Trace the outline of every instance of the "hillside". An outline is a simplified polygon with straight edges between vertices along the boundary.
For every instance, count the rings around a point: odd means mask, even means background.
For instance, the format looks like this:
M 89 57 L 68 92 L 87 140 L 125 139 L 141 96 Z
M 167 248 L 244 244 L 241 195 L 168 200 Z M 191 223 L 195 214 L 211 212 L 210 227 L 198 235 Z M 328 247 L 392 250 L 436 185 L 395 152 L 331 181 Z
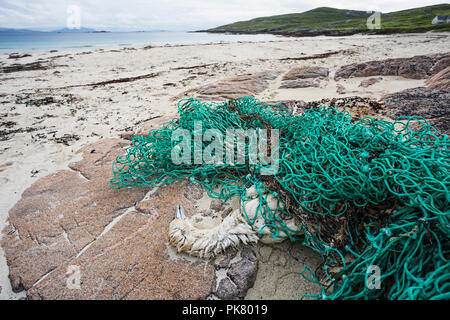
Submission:
M 205 31 L 212 32 L 263 33 L 293 33 L 304 32 L 308 33 L 345 32 L 368 32 L 366 24 L 367 18 L 372 14 L 365 11 L 360 11 L 322 7 L 305 12 L 257 18 L 251 20 L 238 22 L 213 28 Z M 429 31 L 433 30 L 440 31 L 450 31 L 450 24 L 431 25 L 431 21 L 437 15 L 450 15 L 450 4 L 441 4 L 439 5 L 429 6 L 387 13 L 383 13 L 381 17 L 381 30 L 376 30 L 379 32 L 395 31 L 400 32 Z

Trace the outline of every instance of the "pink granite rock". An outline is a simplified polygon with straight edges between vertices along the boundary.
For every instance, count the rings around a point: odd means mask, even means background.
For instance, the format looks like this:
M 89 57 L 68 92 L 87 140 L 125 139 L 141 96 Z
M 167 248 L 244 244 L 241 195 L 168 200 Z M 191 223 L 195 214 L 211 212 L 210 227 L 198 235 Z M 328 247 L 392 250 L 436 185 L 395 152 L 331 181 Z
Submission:
M 426 79 L 431 75 L 443 69 L 446 63 L 448 67 L 450 53 L 444 54 L 434 54 L 430 55 L 416 56 L 409 58 L 399 58 L 376 61 L 370 61 L 362 63 L 355 63 L 341 67 L 335 74 L 335 79 L 337 80 L 345 78 L 358 77 L 366 77 L 382 75 L 387 76 L 400 76 L 412 79 Z
M 433 76 L 426 80 L 427 87 L 431 89 L 445 90 L 449 91 L 450 89 L 450 66 L 442 70 Z
M 112 175 L 111 165 L 116 156 L 124 153 L 127 142 L 117 139 L 105 139 L 81 149 L 83 160 L 70 164 L 70 170 L 63 170 L 40 179 L 24 192 L 21 199 L 10 211 L 9 222 L 1 243 L 10 269 L 10 278 L 14 290 L 26 289 L 28 298 L 58 299 L 197 299 L 206 297 L 211 291 L 214 279 L 214 269 L 211 262 L 183 258 L 172 253 L 167 244 L 167 227 L 174 217 L 175 205 L 181 202 L 188 212 L 192 209 L 193 201 L 187 199 L 181 190 L 190 188 L 184 182 L 162 187 L 143 200 L 149 189 L 135 188 L 116 190 L 110 188 L 108 182 Z M 80 276 L 79 289 L 67 284 L 76 268 Z

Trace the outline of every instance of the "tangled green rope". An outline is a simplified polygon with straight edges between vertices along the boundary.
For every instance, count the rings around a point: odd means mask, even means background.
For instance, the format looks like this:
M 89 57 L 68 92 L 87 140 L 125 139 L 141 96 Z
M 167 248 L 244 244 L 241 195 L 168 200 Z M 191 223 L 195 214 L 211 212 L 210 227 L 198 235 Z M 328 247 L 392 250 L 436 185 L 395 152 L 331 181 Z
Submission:
M 448 137 L 438 132 L 422 118 L 400 118 L 393 122 L 378 120 L 367 117 L 353 124 L 350 114 L 328 107 L 309 109 L 302 115 L 294 115 L 280 105 L 268 105 L 253 98 L 245 97 L 224 103 L 203 103 L 193 99 L 181 100 L 178 105 L 180 118 L 171 121 L 158 130 L 151 130 L 147 137 L 134 136 L 130 147 L 125 155 L 119 156 L 113 166 L 114 176 L 110 183 L 112 188 L 139 186 L 158 186 L 186 178 L 205 187 L 209 196 L 226 200 L 235 195 L 246 201 L 246 189 L 254 185 L 260 195 L 260 206 L 256 214 L 263 217 L 273 236 L 300 240 L 321 255 L 324 262 L 321 269 L 313 271 L 307 267 L 303 271 L 303 276 L 320 286 L 321 294 L 309 296 L 321 299 L 450 299 L 450 279 L 449 164 Z M 171 139 L 173 132 L 180 128 L 194 134 L 195 121 L 202 121 L 202 134 L 208 129 L 216 129 L 225 135 L 227 129 L 278 129 L 280 133 L 279 150 L 279 171 L 273 176 L 260 175 L 264 165 L 259 163 L 229 164 L 184 163 L 175 165 L 171 160 L 171 153 L 177 142 Z M 279 200 L 278 210 L 271 211 L 262 195 L 268 191 Z M 284 221 L 293 217 L 299 220 L 301 226 L 296 230 L 288 228 Z M 379 270 L 379 286 L 370 281 L 373 265 Z M 256 218 L 245 213 L 249 224 L 253 225 Z M 210 144 L 202 142 L 202 151 Z M 245 154 L 249 155 L 249 147 L 246 143 Z

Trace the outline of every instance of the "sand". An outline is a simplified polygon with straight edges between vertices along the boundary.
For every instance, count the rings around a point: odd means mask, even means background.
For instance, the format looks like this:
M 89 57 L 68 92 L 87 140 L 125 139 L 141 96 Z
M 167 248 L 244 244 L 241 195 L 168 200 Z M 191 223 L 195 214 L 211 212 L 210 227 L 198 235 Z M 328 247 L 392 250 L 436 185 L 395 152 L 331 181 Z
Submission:
M 356 95 L 379 99 L 385 94 L 423 85 L 425 81 L 383 76 L 383 80 L 367 88 L 360 87 L 361 78 L 341 80 L 337 83 L 332 78 L 339 67 L 346 64 L 390 58 L 408 57 L 423 54 L 450 52 L 449 34 L 428 33 L 380 36 L 317 37 L 313 38 L 282 39 L 275 41 L 162 46 L 147 48 L 142 47 L 117 49 L 69 50 L 54 52 L 30 52 L 31 56 L 18 59 L 8 59 L 8 53 L 0 54 L 0 68 L 16 62 L 22 64 L 36 62 L 48 63 L 51 68 L 40 70 L 0 73 L 0 130 L 23 129 L 30 131 L 12 134 L 0 143 L 0 229 L 4 228 L 9 210 L 20 198 L 23 191 L 39 178 L 66 167 L 68 163 L 79 158 L 75 153 L 80 147 L 104 137 L 118 137 L 120 133 L 138 127 L 141 121 L 157 116 L 176 115 L 178 105 L 170 99 L 185 91 L 212 82 L 237 75 L 265 70 L 280 70 L 287 71 L 294 67 L 307 66 L 323 66 L 330 69 L 330 79 L 322 88 L 280 89 L 281 76 L 256 98 L 266 100 L 298 99 L 308 101 L 331 97 Z M 0 299 L 15 299 L 23 297 L 24 293 L 15 294 L 11 290 L 8 278 L 8 270 L 2 249 L 0 251 Z M 352 54 L 331 56 L 327 58 L 301 61 L 279 59 L 323 53 L 336 50 L 351 50 Z M 93 86 L 88 84 L 128 77 L 136 77 L 146 75 L 143 79 L 127 82 Z M 39 106 L 26 105 L 26 101 L 52 96 L 58 102 Z M 345 86 L 345 94 L 339 95 L 336 91 L 336 84 Z M 209 65 L 201 68 L 177 69 L 197 65 Z

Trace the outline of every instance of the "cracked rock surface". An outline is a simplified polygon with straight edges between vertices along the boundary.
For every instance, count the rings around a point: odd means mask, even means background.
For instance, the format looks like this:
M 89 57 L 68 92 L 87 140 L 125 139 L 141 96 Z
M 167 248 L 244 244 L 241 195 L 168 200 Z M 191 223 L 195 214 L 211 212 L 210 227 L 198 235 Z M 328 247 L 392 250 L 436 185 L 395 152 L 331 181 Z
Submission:
M 393 94 L 388 95 L 383 98 L 388 109 L 388 115 L 394 119 L 398 117 L 405 116 L 409 117 L 414 116 L 420 116 L 428 120 L 430 124 L 442 133 L 446 134 L 450 134 L 450 121 L 448 115 L 448 107 L 450 104 L 450 90 L 436 90 L 423 87 L 419 87 L 401 91 Z
M 428 88 L 436 90 L 445 90 L 449 91 L 450 89 L 450 67 L 448 66 L 428 79 L 427 79 L 426 83 L 428 87 Z M 449 60 L 449 65 L 450 65 L 450 62 Z
M 10 210 L 9 225 L 4 231 L 5 235 L 2 241 L 10 271 L 10 279 L 14 290 L 26 290 L 28 298 L 57 299 L 191 299 L 204 298 L 210 293 L 214 277 L 214 268 L 210 262 L 177 256 L 166 244 L 168 225 L 173 218 L 174 206 L 179 203 L 189 210 L 193 204 L 177 190 L 186 186 L 182 182 L 160 188 L 153 192 L 140 188 L 113 190 L 108 185 L 111 174 L 111 164 L 117 155 L 122 154 L 128 143 L 118 139 L 105 139 L 83 148 L 83 160 L 70 165 L 71 170 L 63 170 L 40 179 L 24 192 L 22 199 Z M 80 289 L 68 288 L 67 283 L 70 265 L 80 268 Z

